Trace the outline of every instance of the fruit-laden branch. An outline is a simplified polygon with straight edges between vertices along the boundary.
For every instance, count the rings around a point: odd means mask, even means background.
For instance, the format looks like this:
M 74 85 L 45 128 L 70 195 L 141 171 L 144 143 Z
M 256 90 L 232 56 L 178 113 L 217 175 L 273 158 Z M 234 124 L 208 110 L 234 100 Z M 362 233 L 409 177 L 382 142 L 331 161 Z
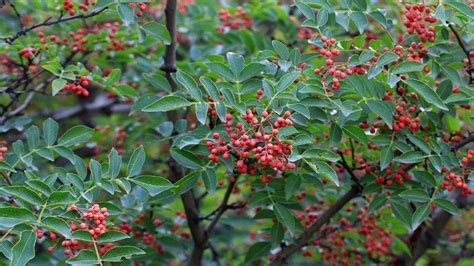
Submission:
M 286 247 L 277 253 L 274 258 L 270 265 L 281 265 L 285 264 L 287 258 L 299 250 L 306 245 L 306 243 L 310 241 L 314 234 L 324 225 L 329 222 L 331 218 L 335 215 L 349 202 L 353 199 L 357 197 L 361 192 L 361 188 L 357 185 L 353 185 L 349 191 L 348 191 L 332 205 L 313 223 L 300 235 L 294 243 Z
M 31 31 L 38 28 L 45 26 L 50 26 L 64 22 L 79 19 L 83 19 L 92 17 L 97 15 L 103 12 L 109 8 L 107 7 L 103 7 L 103 8 L 96 10 L 86 14 L 76 14 L 78 15 L 64 17 L 62 13 L 61 14 L 56 20 L 52 20 L 52 17 L 49 17 L 42 22 L 23 29 L 22 29 L 12 36 L 8 37 L 1 37 L 0 39 L 7 43 L 11 45 L 17 39 Z
M 289 256 L 298 251 L 305 246 L 324 224 L 328 223 L 330 219 L 340 211 L 344 206 L 344 205 L 361 194 L 361 187 L 355 183 L 348 192 L 341 197 L 312 224 L 302 233 L 294 243 L 286 247 L 277 253 L 270 265 L 284 265 Z M 412 263 L 407 265 L 414 265 L 417 259 L 421 257 L 428 248 L 432 246 L 437 240 L 441 232 L 451 217 L 451 214 L 444 211 L 440 211 L 433 220 L 433 223 L 438 225 L 430 228 L 425 228 L 422 233 L 422 236 L 413 249 L 415 252 L 413 258 L 402 258 L 404 263 Z M 455 152 L 466 145 L 474 141 L 474 134 L 470 134 L 465 139 L 451 146 L 451 151 Z M 345 161 L 344 159 L 342 163 L 353 179 L 354 178 L 353 173 Z M 408 170 L 415 166 L 415 164 L 411 164 L 406 170 Z

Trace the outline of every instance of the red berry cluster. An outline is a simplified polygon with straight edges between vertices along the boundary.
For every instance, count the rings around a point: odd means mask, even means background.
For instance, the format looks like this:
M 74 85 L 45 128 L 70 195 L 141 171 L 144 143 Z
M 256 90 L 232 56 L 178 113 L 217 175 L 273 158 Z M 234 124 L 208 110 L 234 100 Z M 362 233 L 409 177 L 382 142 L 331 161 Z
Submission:
M 195 4 L 195 0 L 184 0 L 182 1 L 178 1 L 177 6 L 178 10 L 184 15 L 188 14 L 187 13 L 186 6 L 193 5 Z
M 407 30 L 409 34 L 416 33 L 424 44 L 427 40 L 434 43 L 435 39 L 435 30 L 434 26 L 427 26 L 426 22 L 427 23 L 436 23 L 436 18 L 430 15 L 432 10 L 426 8 L 425 4 L 416 4 L 414 5 L 406 4 L 403 24 L 407 27 Z
M 474 194 L 474 189 L 469 188 L 467 181 L 461 176 L 456 174 L 452 172 L 450 172 L 444 177 L 444 181 L 440 184 L 440 188 L 448 190 L 450 192 L 457 188 L 461 190 L 461 194 L 462 196 L 466 196 L 472 194 Z
M 89 92 L 88 90 L 83 87 L 85 87 L 89 86 L 89 80 L 87 76 L 81 76 L 80 78 L 76 79 L 77 80 L 73 83 L 66 84 L 60 91 L 62 92 L 65 91 L 71 91 L 80 96 L 80 95 L 87 96 L 85 97 L 89 96 Z
M 368 206 L 359 209 L 357 215 L 358 226 L 354 225 L 346 218 L 341 218 L 337 226 L 328 225 L 323 228 L 320 234 L 326 237 L 315 240 L 311 243 L 323 251 L 323 259 L 330 262 L 333 265 L 361 265 L 362 255 L 372 258 L 379 258 L 390 253 L 389 247 L 391 243 L 392 236 L 384 229 L 378 225 L 378 217 L 374 215 L 370 215 L 366 214 Z M 346 238 L 346 232 L 359 234 L 360 238 L 356 240 Z M 348 214 L 353 213 L 353 208 L 349 207 L 345 209 Z M 310 256 L 311 252 L 307 252 L 305 256 Z M 352 206 L 357 206 L 357 203 L 353 203 Z M 310 251 L 309 248 L 305 251 Z
M 401 185 L 403 184 L 406 179 L 407 181 L 412 179 L 412 175 L 402 168 L 397 169 L 397 171 L 390 177 L 392 178 L 388 177 L 387 176 L 392 174 L 393 170 L 392 171 L 392 166 L 388 166 L 385 170 L 386 177 L 382 176 L 379 176 L 375 178 L 376 183 L 389 186 L 393 185 L 393 182 L 397 182 L 400 186 Z
M 20 50 L 20 55 L 27 59 L 29 59 L 37 53 L 37 49 L 33 48 L 24 48 Z
M 336 48 L 333 48 L 334 43 L 335 45 L 336 39 L 334 38 L 328 38 L 322 35 L 321 40 L 323 43 L 323 49 L 313 45 L 312 49 L 319 52 L 322 56 L 326 57 L 325 64 L 318 68 L 314 69 L 314 73 L 317 75 L 322 75 L 325 77 L 332 76 L 331 83 L 332 81 L 332 89 L 336 90 L 340 87 L 340 83 L 339 79 L 344 79 L 346 76 L 345 72 L 348 71 L 347 73 L 349 74 L 349 70 L 344 66 L 338 67 L 335 62 L 333 58 L 335 56 L 340 56 L 340 50 Z M 353 69 L 350 70 L 352 75 Z
M 115 147 L 119 155 L 123 154 L 123 147 L 124 141 L 127 135 L 127 134 L 123 128 L 121 127 L 117 127 L 116 132 L 114 136 L 115 142 Z
M 143 12 L 148 8 L 149 3 L 141 2 L 143 3 L 129 3 L 129 6 L 133 9 L 135 10 L 135 14 L 139 17 L 143 16 Z
M 224 160 L 229 158 L 231 154 L 237 159 L 236 164 L 236 169 L 240 174 L 248 173 L 252 175 L 256 174 L 256 169 L 262 169 L 269 167 L 275 170 L 282 171 L 295 168 L 295 164 L 287 161 L 286 157 L 292 149 L 292 145 L 284 142 L 278 138 L 279 128 L 293 125 L 293 121 L 290 120 L 291 113 L 287 111 L 281 116 L 271 116 L 271 110 L 263 111 L 260 115 L 254 110 L 249 109 L 242 117 L 246 122 L 245 124 L 240 122 L 234 123 L 232 114 L 227 114 L 226 131 L 227 135 L 223 137 L 218 133 L 213 133 L 212 138 L 216 141 L 207 141 L 207 145 L 210 153 L 208 159 L 218 163 L 220 154 Z M 271 179 L 271 175 L 267 175 L 263 174 L 262 181 L 267 182 Z
M 465 157 L 462 158 L 461 161 L 464 166 L 467 166 L 470 160 L 471 161 L 473 159 L 474 155 L 474 150 L 470 149 Z
M 6 147 L 7 143 L 6 141 L 2 140 L 0 142 L 0 161 L 4 159 L 3 154 L 7 152 L 8 152 L 8 148 Z
M 63 9 L 68 12 L 70 16 L 72 16 L 76 14 L 76 12 L 74 4 L 72 0 L 64 0 Z M 78 4 L 77 7 L 80 10 L 84 10 L 82 11 L 86 12 L 89 10 L 89 6 L 95 6 L 96 2 L 95 0 L 83 0 L 82 3 Z
M 246 13 L 241 6 L 238 6 L 235 13 L 231 14 L 227 9 L 220 9 L 219 12 L 219 16 L 220 20 L 223 24 L 223 26 L 218 26 L 217 28 L 218 32 L 224 33 L 226 28 L 227 27 L 231 29 L 238 29 L 242 28 L 244 29 L 249 28 L 252 26 L 253 22 L 252 18 L 249 17 Z

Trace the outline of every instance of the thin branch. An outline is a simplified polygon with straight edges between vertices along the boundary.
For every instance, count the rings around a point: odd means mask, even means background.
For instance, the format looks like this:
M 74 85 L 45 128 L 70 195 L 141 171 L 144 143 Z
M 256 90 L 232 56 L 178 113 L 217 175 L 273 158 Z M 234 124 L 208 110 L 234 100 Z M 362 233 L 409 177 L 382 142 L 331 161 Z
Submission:
M 11 0 L 7 0 L 8 3 L 14 12 L 18 19 L 19 24 L 22 30 L 24 27 L 22 20 L 22 17 L 18 11 L 15 5 L 16 4 L 13 4 Z
M 222 201 L 219 207 L 214 211 L 215 215 L 213 219 L 206 229 L 206 232 L 210 235 L 219 220 L 224 213 L 229 207 L 228 202 L 233 191 L 236 183 L 236 181 L 232 182 L 230 182 L 228 186 Z
M 360 195 L 361 191 L 360 187 L 359 188 L 356 184 L 332 205 L 313 223 L 307 228 L 304 231 L 296 240 L 295 242 L 285 248 L 281 250 L 274 256 L 274 260 L 269 265 L 282 265 L 286 263 L 287 258 L 305 246 L 308 241 L 312 238 L 314 234 L 318 232 L 324 224 L 328 223 L 332 217 L 336 214 L 349 202 L 353 199 Z
M 469 74 L 469 84 L 472 84 L 474 80 L 473 71 L 473 66 L 471 58 L 469 49 L 467 49 L 459 34 L 454 28 L 449 21 L 446 21 L 446 22 L 448 26 L 454 34 L 456 38 L 459 45 L 465 54 L 468 61 L 469 65 L 466 72 Z
M 56 20 L 52 20 L 52 17 L 50 17 L 46 18 L 43 22 L 33 25 L 27 28 L 23 28 L 14 35 L 10 37 L 2 37 L 1 39 L 5 42 L 11 45 L 15 40 L 33 30 L 44 26 L 49 26 L 53 25 L 72 20 L 89 18 L 97 15 L 108 9 L 108 7 L 104 7 L 100 9 L 90 12 L 92 13 L 84 14 L 78 14 L 73 16 L 63 17 L 61 14 Z

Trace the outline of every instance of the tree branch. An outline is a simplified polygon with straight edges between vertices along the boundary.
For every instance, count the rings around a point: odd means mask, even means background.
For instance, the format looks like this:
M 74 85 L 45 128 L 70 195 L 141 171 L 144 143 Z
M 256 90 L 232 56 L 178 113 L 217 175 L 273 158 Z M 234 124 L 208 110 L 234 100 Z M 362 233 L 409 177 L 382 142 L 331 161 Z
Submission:
M 474 80 L 473 73 L 473 66 L 471 58 L 469 49 L 467 49 L 462 40 L 459 34 L 454 28 L 449 21 L 446 21 L 446 22 L 448 26 L 454 34 L 456 38 L 459 45 L 465 54 L 469 64 L 466 71 L 469 75 L 469 84 L 472 84 Z
M 27 28 L 23 28 L 14 35 L 10 37 L 2 37 L 1 40 L 11 45 L 15 40 L 33 30 L 44 26 L 49 26 L 76 19 L 82 19 L 92 17 L 97 15 L 108 9 L 108 7 L 104 7 L 100 9 L 90 12 L 92 13 L 84 14 L 78 14 L 73 16 L 63 17 L 62 13 L 56 20 L 51 21 L 52 17 L 49 17 L 42 22 L 31 26 Z
M 353 199 L 357 197 L 361 192 L 361 188 L 357 185 L 353 185 L 349 191 L 348 191 L 324 212 L 318 219 L 307 228 L 304 231 L 297 239 L 294 243 L 286 247 L 280 251 L 274 256 L 274 260 L 269 265 L 283 265 L 286 261 L 288 257 L 302 248 L 313 236 L 323 225 L 329 222 L 332 217 L 336 214 L 349 202 Z

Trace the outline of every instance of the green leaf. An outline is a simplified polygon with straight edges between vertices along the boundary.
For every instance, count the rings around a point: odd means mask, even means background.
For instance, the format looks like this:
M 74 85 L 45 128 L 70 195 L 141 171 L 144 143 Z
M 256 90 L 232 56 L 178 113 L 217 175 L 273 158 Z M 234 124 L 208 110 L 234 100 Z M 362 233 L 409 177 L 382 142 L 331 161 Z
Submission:
M 270 252 L 271 248 L 271 243 L 269 242 L 257 242 L 251 246 L 246 254 L 245 259 L 245 264 L 248 264 L 252 262 L 261 257 L 265 256 Z
M 206 168 L 205 171 L 202 172 L 202 179 L 203 181 L 207 192 L 212 195 L 215 191 L 217 186 L 217 178 L 214 169 L 210 168 Z
M 394 155 L 392 145 L 390 145 L 381 149 L 380 162 L 380 170 L 382 171 L 386 169 L 390 164 L 392 161 Z
M 384 121 L 389 127 L 391 130 L 392 128 L 392 118 L 394 111 L 393 105 L 390 103 L 386 101 L 376 100 L 367 100 L 366 103 L 370 110 L 375 114 L 381 117 Z
M 322 27 L 327 24 L 328 18 L 328 10 L 324 7 L 320 9 L 317 14 L 316 22 L 318 26 L 318 27 Z
M 122 158 L 121 157 L 115 149 L 113 147 L 109 155 L 109 176 L 112 178 L 114 178 L 118 176 L 119 175 L 122 162 Z
M 119 14 L 122 21 L 124 22 L 125 26 L 129 26 L 130 24 L 134 22 L 135 18 L 135 11 L 126 3 L 122 3 L 117 6 L 117 10 Z
M 350 137 L 362 143 L 366 146 L 368 143 L 368 138 L 365 134 L 364 131 L 357 126 L 353 125 L 347 125 L 343 127 L 344 134 L 345 133 Z
M 279 93 L 283 91 L 291 85 L 293 84 L 293 83 L 298 77 L 300 73 L 296 71 L 297 72 L 290 72 L 281 77 L 276 87 L 277 87 L 277 92 Z
M 243 82 L 261 73 L 266 67 L 264 64 L 256 63 L 250 63 L 250 64 L 244 67 L 238 76 L 240 82 Z
M 13 244 L 7 239 L 3 239 L 5 240 L 0 241 L 0 252 L 9 260 L 11 260 L 11 250 L 13 246 Z
M 70 259 L 66 260 L 66 263 L 76 265 L 95 265 L 99 263 L 96 253 L 90 250 L 80 250 L 78 254 Z
M 199 176 L 199 172 L 195 171 L 181 178 L 174 184 L 175 186 L 176 194 L 180 195 L 188 191 L 195 185 L 197 181 Z
M 300 10 L 307 19 L 309 19 L 313 20 L 315 18 L 312 9 L 307 5 L 301 1 L 295 1 L 295 3 L 296 7 Z
M 234 79 L 239 76 L 240 73 L 244 68 L 245 61 L 243 57 L 239 54 L 231 52 L 228 52 L 226 55 L 228 61 L 230 66 L 233 73 Z
M 316 148 L 312 148 L 305 151 L 302 155 L 303 158 L 312 159 L 321 159 L 333 162 L 336 162 L 341 159 L 339 155 L 327 149 Z
M 412 173 L 417 181 L 418 181 L 424 185 L 428 186 L 429 187 L 436 187 L 436 180 L 432 175 L 425 171 L 413 171 Z
M 288 108 L 302 115 L 306 118 L 309 119 L 311 118 L 311 114 L 309 108 L 302 104 L 291 104 L 287 106 L 289 107 Z
M 36 221 L 36 217 L 28 209 L 15 207 L 0 207 L 0 228 L 11 228 L 19 224 L 31 222 Z
M 93 159 L 91 159 L 89 165 L 90 170 L 91 174 L 91 180 L 95 182 L 95 183 L 99 183 L 102 179 L 102 168 L 101 164 L 97 161 Z
M 387 201 L 387 197 L 385 193 L 380 193 L 373 197 L 373 198 L 369 204 L 367 211 L 370 213 L 377 211 L 385 205 Z
M 391 204 L 392 210 L 394 215 L 401 221 L 409 228 L 411 228 L 412 222 L 411 218 L 412 216 L 411 211 L 406 207 L 398 202 L 392 201 Z
M 64 134 L 60 137 L 58 141 L 58 145 L 64 146 L 66 147 L 73 146 L 73 145 L 87 141 L 92 135 L 93 130 L 90 128 L 82 125 L 78 125 L 70 129 Z
M 142 28 L 147 34 L 151 36 L 155 39 L 163 40 L 164 44 L 169 45 L 171 42 L 171 36 L 169 32 L 165 26 L 156 22 L 147 22 Z
M 25 231 L 21 232 L 20 237 L 17 243 L 13 247 L 11 252 L 12 258 L 10 262 L 10 266 L 22 266 L 26 265 L 29 261 L 35 257 L 36 234 L 33 230 L 28 230 L 30 231 Z
M 439 207 L 445 211 L 453 215 L 460 215 L 458 207 L 453 203 L 452 202 L 445 199 L 435 199 L 434 201 L 435 205 Z
M 470 7 L 465 4 L 461 2 L 457 2 L 453 0 L 449 0 L 445 2 L 447 3 L 446 4 L 456 9 L 460 12 L 466 16 L 470 19 L 474 19 L 474 11 Z
M 410 248 L 408 247 L 406 243 L 401 240 L 397 237 L 393 237 L 392 240 L 392 245 L 395 252 L 402 252 L 410 256 L 411 256 Z
M 274 247 L 278 247 L 281 243 L 284 237 L 285 232 L 283 226 L 280 222 L 275 222 L 272 227 L 271 232 L 271 246 Z
M 54 120 L 51 118 L 49 118 L 43 122 L 43 138 L 46 144 L 49 146 L 53 145 L 55 142 L 56 141 L 59 128 L 59 124 Z
M 186 73 L 179 70 L 176 74 L 176 78 L 177 80 L 186 90 L 194 99 L 198 101 L 202 100 L 202 94 L 197 84 L 191 76 Z
M 339 180 L 337 174 L 333 168 L 326 163 L 322 161 L 319 161 L 309 162 L 305 160 L 306 163 L 318 174 L 328 179 L 336 184 L 336 186 L 339 186 Z
M 449 110 L 447 107 L 440 98 L 436 92 L 423 82 L 416 80 L 411 79 L 409 80 L 405 80 L 404 82 L 415 90 L 419 96 L 423 97 L 428 103 L 431 103 L 443 110 L 447 111 Z
M 195 111 L 196 117 L 201 124 L 204 125 L 206 124 L 207 117 L 208 111 L 208 104 L 204 103 L 200 103 L 195 105 Z
M 141 145 L 135 149 L 132 154 L 129 161 L 127 168 L 127 177 L 131 177 L 135 176 L 139 174 L 142 168 L 145 161 L 145 153 L 143 145 Z
M 27 180 L 26 182 L 30 187 L 36 191 L 37 191 L 44 195 L 48 196 L 52 193 L 51 189 L 47 184 L 42 181 L 38 179 Z
M 163 192 L 172 188 L 173 184 L 167 179 L 163 177 L 157 176 L 146 175 L 142 175 L 130 180 L 132 182 L 142 187 L 148 191 L 151 196 L 155 196 Z
M 16 173 L 16 170 L 6 162 L 4 161 L 0 161 L 0 170 L 5 170 L 11 172 Z
M 336 145 L 340 142 L 342 135 L 342 131 L 338 124 L 333 123 L 332 125 L 331 123 L 330 134 L 330 138 L 332 145 Z
M 425 220 L 428 218 L 431 210 L 431 203 L 427 203 L 419 205 L 413 215 L 412 220 L 413 221 L 412 228 L 415 229 Z
M 171 157 L 177 162 L 183 166 L 187 168 L 193 169 L 197 169 L 202 167 L 202 163 L 194 154 L 190 152 L 185 150 L 181 150 L 174 148 L 172 148 L 170 153 Z
M 414 61 L 407 61 L 399 63 L 392 68 L 391 69 L 391 74 L 395 75 L 407 73 L 411 72 L 415 72 L 422 71 L 424 67 L 424 65 L 418 62 Z
M 200 79 L 201 84 L 203 85 L 207 92 L 212 98 L 216 100 L 219 99 L 220 94 L 218 89 L 216 85 L 212 80 L 207 77 L 202 76 Z
M 114 242 L 130 238 L 130 236 L 120 231 L 110 230 L 98 236 L 97 240 L 95 240 L 99 243 Z
M 400 193 L 399 196 L 410 201 L 421 202 L 426 202 L 430 200 L 430 195 L 429 197 L 428 193 L 421 189 L 417 188 L 413 189 L 406 190 Z
M 272 45 L 275 50 L 283 60 L 287 61 L 289 58 L 289 51 L 286 45 L 280 41 L 276 40 L 273 40 L 272 43 Z
M 43 202 L 40 197 L 37 193 L 26 186 L 22 185 L 16 185 L 12 186 L 6 187 L 1 187 L 0 190 L 8 194 L 24 200 L 32 204 L 37 205 L 41 205 Z
M 285 193 L 285 197 L 287 200 L 291 198 L 300 187 L 300 186 L 302 182 L 301 177 L 296 175 L 292 175 L 289 177 L 285 178 L 285 187 L 284 189 Z
M 381 67 L 387 65 L 396 60 L 399 58 L 395 53 L 391 52 L 387 52 L 383 54 L 382 54 L 377 61 L 377 66 Z
M 421 150 L 426 154 L 428 155 L 431 153 L 431 149 L 429 145 L 421 138 L 415 135 L 407 134 L 408 139 L 414 144 Z
M 182 97 L 173 95 L 168 95 L 163 97 L 162 97 L 152 103 L 148 105 L 141 110 L 144 112 L 165 112 L 179 109 L 185 107 L 192 105 L 189 101 Z
M 215 62 L 210 62 L 212 63 L 207 63 L 207 65 L 211 71 L 216 73 L 228 81 L 234 81 L 235 78 L 234 77 L 232 70 L 224 64 Z
M 72 238 L 78 240 L 84 241 L 87 242 L 93 242 L 93 240 L 92 236 L 88 230 L 78 230 L 72 233 Z
M 68 82 L 64 79 L 55 79 L 52 83 L 52 95 L 55 96 L 67 83 Z
M 368 20 L 366 14 L 362 12 L 356 11 L 354 11 L 350 13 L 350 18 L 356 26 L 358 29 L 360 34 L 362 34 L 367 26 L 368 24 Z
M 417 151 L 409 151 L 396 158 L 395 159 L 394 161 L 402 163 L 406 163 L 411 164 L 417 163 L 423 161 L 425 158 L 421 152 Z
M 70 227 L 68 223 L 61 219 L 56 217 L 47 217 L 41 221 L 43 225 L 47 227 L 51 230 L 57 232 L 61 234 L 65 237 L 69 239 L 72 237 Z
M 25 134 L 27 139 L 28 147 L 32 150 L 38 147 L 40 136 L 39 137 L 40 133 L 39 128 L 33 125 L 25 131 Z
M 75 202 L 77 200 L 76 199 L 70 192 L 64 191 L 56 191 L 52 193 L 51 194 L 47 201 L 49 205 L 69 205 Z
M 102 258 L 103 261 L 108 262 L 119 262 L 123 259 L 121 258 L 129 259 L 133 256 L 138 255 L 142 255 L 146 253 L 142 250 L 136 247 L 130 246 L 118 246 L 111 249 L 106 253 L 104 255 Z

